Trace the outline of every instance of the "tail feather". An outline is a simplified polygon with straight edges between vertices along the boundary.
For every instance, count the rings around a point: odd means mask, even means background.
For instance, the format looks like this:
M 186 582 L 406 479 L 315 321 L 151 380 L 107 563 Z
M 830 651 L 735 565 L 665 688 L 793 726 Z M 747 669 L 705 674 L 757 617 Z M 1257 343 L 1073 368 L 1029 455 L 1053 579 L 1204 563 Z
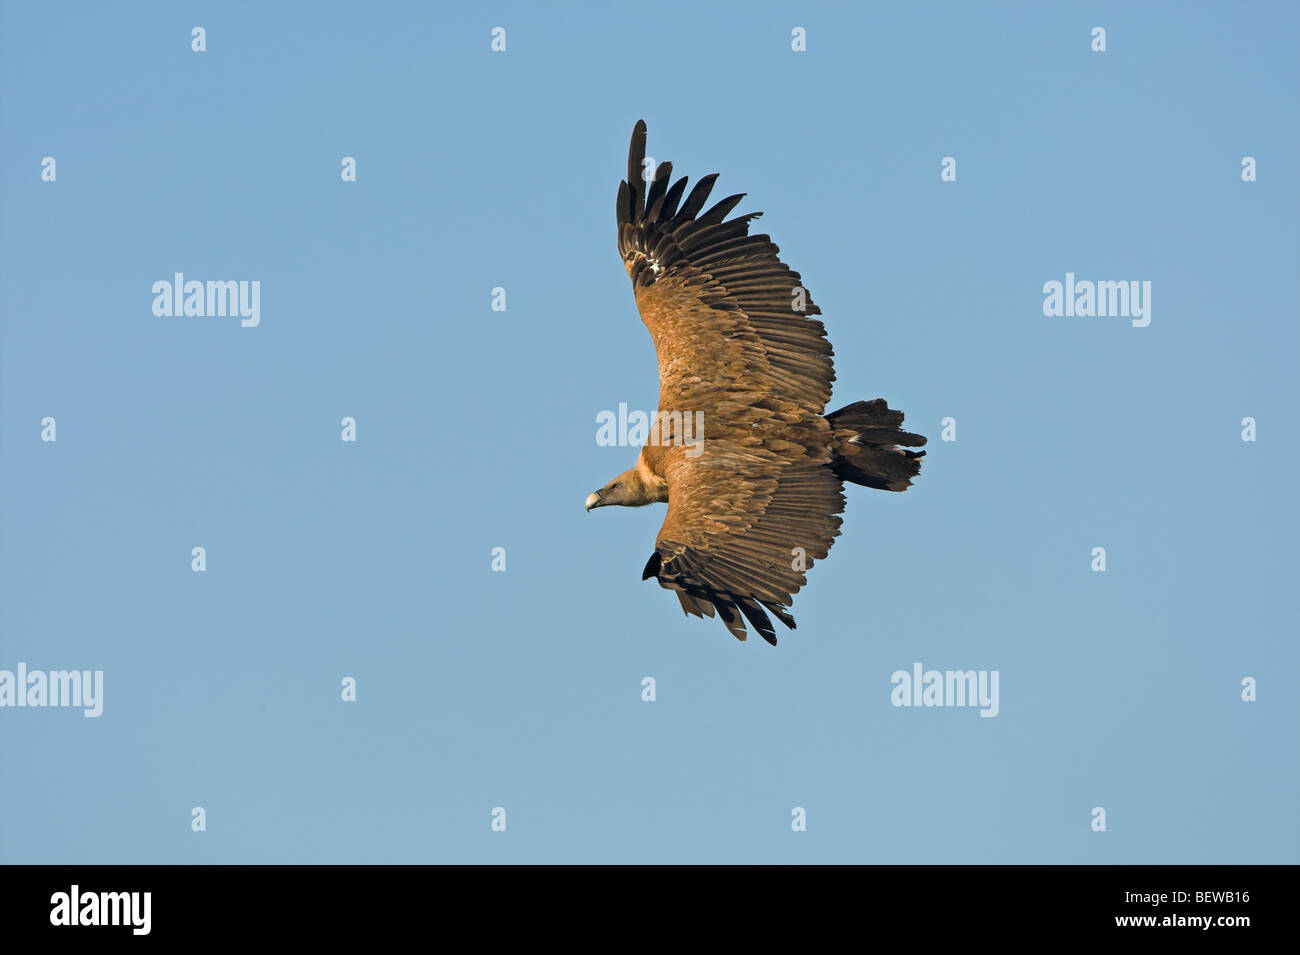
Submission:
M 826 416 L 837 437 L 832 466 L 836 474 L 845 481 L 873 488 L 895 491 L 904 491 L 919 472 L 924 452 L 909 451 L 905 448 L 923 446 L 927 439 L 923 436 L 900 430 L 905 414 L 889 408 L 885 399 L 855 402 Z

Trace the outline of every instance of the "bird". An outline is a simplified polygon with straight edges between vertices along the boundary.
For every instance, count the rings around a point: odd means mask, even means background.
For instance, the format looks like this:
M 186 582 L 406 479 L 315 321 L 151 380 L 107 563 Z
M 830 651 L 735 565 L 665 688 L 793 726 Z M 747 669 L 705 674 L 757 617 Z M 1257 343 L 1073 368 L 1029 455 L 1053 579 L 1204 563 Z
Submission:
M 667 503 L 667 513 L 641 577 L 675 593 L 687 616 L 717 617 L 738 640 L 747 640 L 746 620 L 769 645 L 778 644 L 772 616 L 793 631 L 792 601 L 815 562 L 826 557 L 841 528 L 845 483 L 896 492 L 905 490 L 919 473 L 926 437 L 902 430 L 904 415 L 882 399 L 856 402 L 824 414 L 835 378 L 832 349 L 818 308 L 767 234 L 749 234 L 758 212 L 727 218 L 746 194 L 729 195 L 704 210 L 718 174 L 706 175 L 686 194 L 687 178 L 672 181 L 672 162 L 646 168 L 646 123 L 640 119 L 632 131 L 626 177 L 617 192 L 617 246 L 633 288 L 636 306 L 656 348 L 660 391 L 652 427 L 635 465 L 586 497 L 585 509 Z

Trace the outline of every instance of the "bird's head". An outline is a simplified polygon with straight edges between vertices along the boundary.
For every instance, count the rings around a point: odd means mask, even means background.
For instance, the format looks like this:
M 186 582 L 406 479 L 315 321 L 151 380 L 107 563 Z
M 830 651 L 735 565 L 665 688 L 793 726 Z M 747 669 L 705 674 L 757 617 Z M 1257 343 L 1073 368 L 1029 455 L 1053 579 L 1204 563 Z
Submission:
M 631 469 L 621 474 L 587 497 L 585 504 L 587 512 L 597 507 L 612 505 L 629 506 L 640 506 L 649 504 L 652 500 L 637 469 Z

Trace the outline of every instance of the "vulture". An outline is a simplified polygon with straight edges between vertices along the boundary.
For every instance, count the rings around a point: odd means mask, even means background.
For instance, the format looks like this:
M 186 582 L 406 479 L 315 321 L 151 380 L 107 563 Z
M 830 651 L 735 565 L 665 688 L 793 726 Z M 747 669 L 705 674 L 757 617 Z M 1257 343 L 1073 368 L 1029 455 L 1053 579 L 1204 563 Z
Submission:
M 675 593 L 686 615 L 719 617 L 730 633 L 744 642 L 747 622 L 770 644 L 778 643 L 771 616 L 793 630 L 792 601 L 815 562 L 825 557 L 840 531 L 844 483 L 902 492 L 919 472 L 925 437 L 901 430 L 904 415 L 880 399 L 856 402 L 824 414 L 835 377 L 830 344 L 816 306 L 767 234 L 749 234 L 756 212 L 727 218 L 745 194 L 731 195 L 704 209 L 718 174 L 706 175 L 687 193 L 687 178 L 672 181 L 672 163 L 644 170 L 647 128 L 640 120 L 632 132 L 626 175 L 617 193 L 617 243 L 641 317 L 656 347 L 660 389 L 656 420 L 634 466 L 586 497 L 585 509 L 667 503 L 666 516 L 642 576 Z

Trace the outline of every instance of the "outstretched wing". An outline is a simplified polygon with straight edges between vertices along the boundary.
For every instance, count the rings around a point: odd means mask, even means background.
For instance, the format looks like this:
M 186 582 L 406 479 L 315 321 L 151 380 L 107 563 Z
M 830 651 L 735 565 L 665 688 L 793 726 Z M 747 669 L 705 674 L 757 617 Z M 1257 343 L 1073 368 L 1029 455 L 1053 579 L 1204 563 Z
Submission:
M 814 561 L 825 556 L 838 532 L 844 501 L 841 482 L 831 469 L 830 427 L 822 416 L 834 378 L 832 352 L 817 307 L 767 235 L 748 234 L 756 213 L 725 220 L 743 195 L 728 196 L 701 214 L 716 176 L 705 177 L 684 199 L 686 179 L 671 184 L 671 163 L 660 164 L 648 186 L 642 176 L 646 127 L 638 121 L 632 137 L 627 178 L 620 186 L 618 198 L 618 245 L 633 285 L 638 309 L 655 342 L 660 374 L 659 411 L 704 415 L 703 451 L 694 457 L 677 447 L 664 449 L 656 460 L 668 484 L 669 510 L 644 574 L 676 593 L 687 614 L 719 616 L 735 637 L 746 639 L 746 618 L 769 643 L 777 642 L 768 611 L 791 629 L 795 623 L 787 609 Z
M 766 447 L 737 448 L 732 441 L 721 447 L 708 440 L 705 452 L 694 463 L 681 456 L 669 467 L 669 510 L 642 578 L 657 577 L 661 586 L 676 593 L 685 613 L 697 616 L 718 614 L 729 631 L 739 639 L 746 640 L 746 619 L 768 643 L 777 644 L 775 630 L 764 608 L 792 630 L 796 623 L 787 608 L 816 560 L 825 557 L 840 528 L 843 505 L 842 484 L 828 468 L 805 455 L 776 452 Z
M 821 415 L 830 396 L 834 375 L 832 352 L 823 324 L 812 316 L 820 314 L 797 274 L 777 258 L 779 250 L 766 234 L 749 235 L 750 222 L 762 213 L 752 213 L 725 220 L 744 195 L 729 195 L 701 214 L 717 174 L 704 177 L 681 202 L 687 182 L 684 177 L 670 186 L 672 163 L 660 163 L 648 185 L 643 178 L 646 126 L 638 120 L 630 144 L 627 180 L 620 184 L 617 203 L 618 247 L 633 285 L 638 309 L 654 340 L 659 361 L 661 409 L 680 408 L 699 391 L 717 387 L 779 397 L 805 412 Z

